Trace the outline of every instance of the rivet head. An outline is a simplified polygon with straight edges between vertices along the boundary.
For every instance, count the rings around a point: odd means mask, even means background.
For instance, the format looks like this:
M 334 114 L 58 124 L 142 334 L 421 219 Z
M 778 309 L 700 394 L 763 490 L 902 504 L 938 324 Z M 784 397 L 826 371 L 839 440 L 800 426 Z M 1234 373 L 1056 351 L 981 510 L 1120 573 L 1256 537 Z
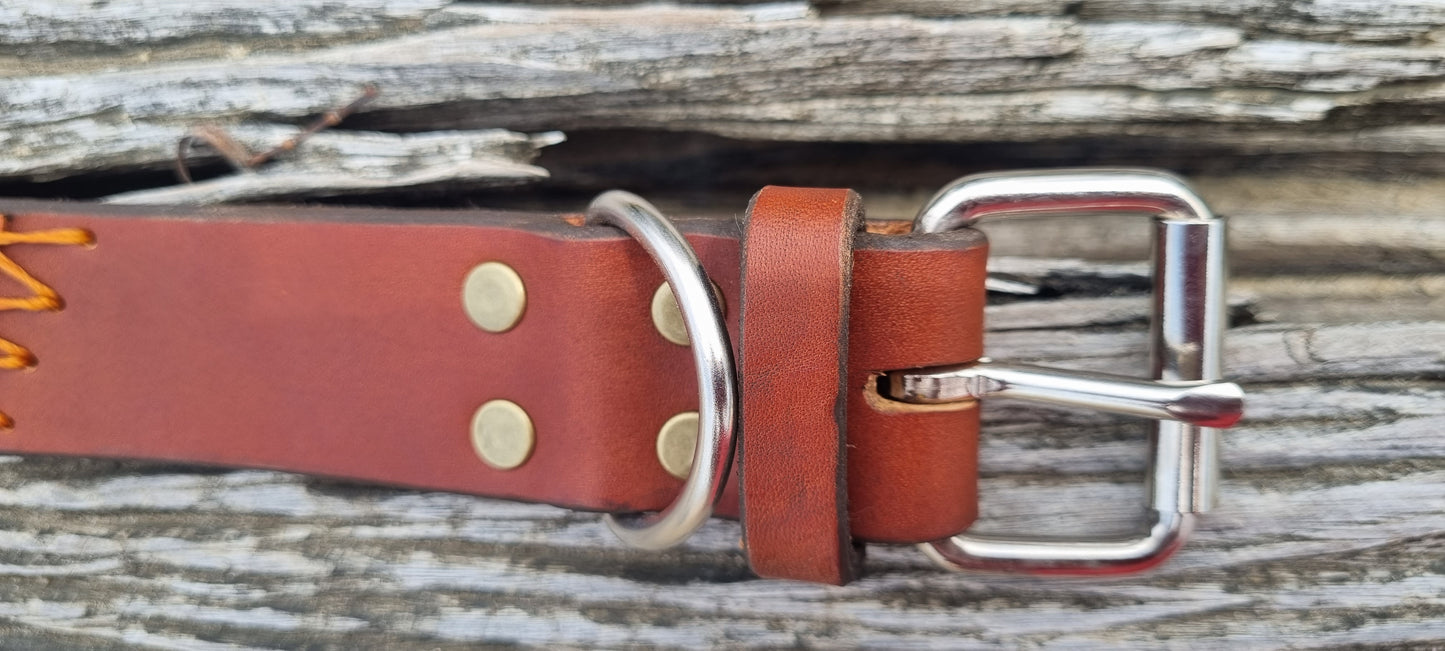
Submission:
M 665 281 L 655 291 L 651 303 L 651 314 L 654 325 L 660 334 L 668 341 L 681 346 L 690 346 L 690 340 L 682 314 L 669 284 Z M 714 284 L 712 288 L 720 306 L 726 311 L 723 295 L 720 289 Z
M 515 326 L 523 314 L 526 304 L 526 292 L 521 277 L 509 265 L 494 261 L 484 263 L 476 267 L 467 275 L 462 292 L 463 305 L 468 316 L 478 327 L 490 332 L 502 333 Z
M 471 439 L 475 452 L 488 465 L 499 470 L 510 470 L 523 465 L 531 455 L 535 441 L 535 432 L 529 416 L 518 404 L 507 400 L 492 400 L 482 405 L 474 415 L 471 425 Z
M 677 478 L 685 480 L 688 476 L 694 459 L 696 443 L 699 429 L 699 413 L 694 411 L 680 413 L 669 419 L 661 428 L 657 437 L 656 450 L 660 463 L 667 472 Z

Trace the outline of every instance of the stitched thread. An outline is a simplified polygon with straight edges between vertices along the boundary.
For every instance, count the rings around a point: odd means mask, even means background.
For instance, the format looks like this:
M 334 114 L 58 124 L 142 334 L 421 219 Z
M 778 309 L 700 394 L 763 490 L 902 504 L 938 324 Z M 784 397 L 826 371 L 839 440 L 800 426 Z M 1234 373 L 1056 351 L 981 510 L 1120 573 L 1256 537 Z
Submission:
M 0 311 L 14 310 L 35 311 L 58 311 L 63 309 L 64 301 L 56 291 L 30 274 L 0 250 L 0 272 L 14 279 L 31 292 L 33 296 L 23 297 L 0 297 Z M 89 230 L 70 228 L 25 232 L 6 231 L 9 221 L 9 216 L 0 214 L 0 248 L 15 244 L 36 244 L 88 246 L 94 244 L 95 238 Z M 37 361 L 31 350 L 0 336 L 0 369 L 16 370 L 34 367 Z M 14 420 L 0 410 L 0 429 L 11 429 L 14 425 Z

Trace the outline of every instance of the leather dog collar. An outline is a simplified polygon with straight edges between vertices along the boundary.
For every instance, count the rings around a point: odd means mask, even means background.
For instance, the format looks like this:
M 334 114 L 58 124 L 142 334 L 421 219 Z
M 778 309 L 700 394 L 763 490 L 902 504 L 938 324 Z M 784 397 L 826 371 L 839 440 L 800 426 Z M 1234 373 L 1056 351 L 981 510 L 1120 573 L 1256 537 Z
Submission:
M 0 267 L 34 296 L 4 300 L 2 353 L 0 403 L 11 428 L 0 435 L 3 452 L 139 458 L 274 469 L 622 513 L 668 508 L 685 482 L 665 468 L 659 438 L 700 408 L 692 349 L 658 330 L 653 303 L 668 297 L 662 272 L 633 236 L 575 215 L 285 207 L 159 208 L 6 200 Z M 861 211 L 855 194 L 838 191 L 769 188 L 756 198 L 748 219 L 679 219 L 675 223 L 715 288 L 728 337 L 740 347 L 742 500 L 733 475 L 714 512 L 743 519 L 754 565 L 763 575 L 841 583 L 854 576 L 854 542 L 922 543 L 943 540 L 968 528 L 976 514 L 978 405 L 975 395 L 922 398 L 912 388 L 929 375 L 887 375 L 900 369 L 981 368 L 986 239 L 970 228 L 923 234 L 888 224 L 857 232 Z M 1217 382 L 1217 366 L 1160 378 L 1192 382 L 1186 392 L 1138 382 L 1122 390 L 1135 411 L 1089 395 L 1075 403 L 1223 427 L 1238 415 L 1238 395 Z M 1113 201 L 1034 203 L 1029 211 L 1145 209 L 1178 222 L 1218 222 L 1199 215 L 1174 215 L 1175 205 Z M 1141 558 L 1071 560 L 1066 553 L 1041 568 L 1129 568 Z M 1151 564 L 1173 550 L 1188 523 L 1169 522 L 1169 538 L 1143 554 Z M 1211 429 L 1170 422 L 1168 440 L 1198 440 Z M 497 311 L 469 314 L 468 301 L 510 301 Z M 1211 415 L 1148 411 L 1162 400 Z M 1213 457 L 1199 479 L 1186 493 L 1208 492 Z M 1032 377 L 1025 371 L 1011 386 L 1027 395 Z M 1103 391 L 1088 379 L 1069 396 Z M 1202 512 L 1208 504 L 1188 503 L 1178 513 Z M 1217 307 L 1199 322 L 1216 329 Z

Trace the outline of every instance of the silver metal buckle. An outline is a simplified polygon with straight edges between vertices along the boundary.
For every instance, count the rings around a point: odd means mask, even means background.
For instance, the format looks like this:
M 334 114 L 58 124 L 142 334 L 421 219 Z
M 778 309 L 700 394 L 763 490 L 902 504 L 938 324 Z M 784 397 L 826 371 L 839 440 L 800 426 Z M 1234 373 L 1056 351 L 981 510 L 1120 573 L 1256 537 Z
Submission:
M 944 568 L 1087 574 L 1130 571 L 1158 564 L 1182 544 L 1194 525 L 1195 514 L 1211 509 L 1218 478 L 1217 428 L 1231 426 L 1243 412 L 1243 391 L 1233 383 L 1221 382 L 1222 333 L 1225 327 L 1225 226 L 1178 177 L 1150 170 L 1103 169 L 987 174 L 960 178 L 936 194 L 915 218 L 915 232 L 940 232 L 968 226 L 983 218 L 1024 215 L 1134 212 L 1154 215 L 1153 266 L 1154 283 L 1150 341 L 1151 381 L 1111 375 L 1065 371 L 981 360 L 975 364 L 889 373 L 887 390 L 894 399 L 922 404 L 1004 396 L 1052 404 L 1080 406 L 1156 419 L 1150 433 L 1148 481 L 1149 532 L 1141 536 L 1121 539 L 1082 540 L 1047 538 L 1004 538 L 964 533 L 919 547 Z
M 649 550 L 663 549 L 686 541 L 711 515 L 714 505 L 724 489 L 733 456 L 738 415 L 737 386 L 732 353 L 719 302 L 706 273 L 686 239 L 654 206 L 632 193 L 614 190 L 598 195 L 589 206 L 585 221 L 621 227 L 639 242 L 661 268 L 676 297 L 691 341 L 699 390 L 699 426 L 694 459 L 686 481 L 674 501 L 661 512 L 605 515 L 609 528 L 628 545 Z

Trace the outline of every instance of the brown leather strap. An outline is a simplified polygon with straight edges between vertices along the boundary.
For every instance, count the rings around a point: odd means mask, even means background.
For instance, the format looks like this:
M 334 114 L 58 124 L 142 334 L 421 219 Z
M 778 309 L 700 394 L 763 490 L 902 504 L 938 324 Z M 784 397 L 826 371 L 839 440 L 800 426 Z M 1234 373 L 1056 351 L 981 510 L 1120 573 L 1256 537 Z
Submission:
M 65 299 L 64 311 L 0 311 L 0 336 L 28 348 L 39 363 L 27 371 L 0 370 L 0 409 L 15 419 L 14 429 L 0 434 L 0 451 L 155 459 L 284 470 L 610 511 L 653 510 L 669 504 L 681 484 L 656 461 L 656 434 L 670 416 L 698 408 L 690 351 L 665 340 L 653 326 L 648 305 L 662 275 L 638 244 L 615 228 L 579 226 L 565 216 L 471 211 L 416 211 L 251 206 L 195 209 L 5 201 L 0 206 L 14 232 L 83 227 L 94 233 L 95 247 L 14 243 L 2 252 Z M 877 399 L 868 378 L 879 370 L 974 360 L 980 355 L 985 243 L 978 233 L 962 231 L 942 236 L 864 234 L 857 237 L 849 344 L 849 492 L 853 533 L 861 539 L 909 543 L 940 538 L 966 528 L 973 516 L 975 412 L 971 408 L 921 409 Z M 525 284 L 528 304 L 517 326 L 501 334 L 480 331 L 464 314 L 460 288 L 470 269 L 489 260 L 513 266 Z M 492 399 L 510 399 L 528 412 L 536 431 L 536 445 L 525 465 L 499 471 L 479 461 L 470 444 L 470 421 L 480 405 Z M 678 221 L 728 303 L 728 320 L 737 320 L 740 240 L 732 218 Z
M 842 585 L 855 578 L 861 558 L 852 542 L 848 525 L 846 470 L 847 334 L 853 239 L 863 220 L 861 200 L 851 191 L 769 186 L 754 197 L 744 224 L 741 332 L 739 367 L 742 399 L 741 432 L 738 453 L 744 538 L 750 564 L 757 575 Z

